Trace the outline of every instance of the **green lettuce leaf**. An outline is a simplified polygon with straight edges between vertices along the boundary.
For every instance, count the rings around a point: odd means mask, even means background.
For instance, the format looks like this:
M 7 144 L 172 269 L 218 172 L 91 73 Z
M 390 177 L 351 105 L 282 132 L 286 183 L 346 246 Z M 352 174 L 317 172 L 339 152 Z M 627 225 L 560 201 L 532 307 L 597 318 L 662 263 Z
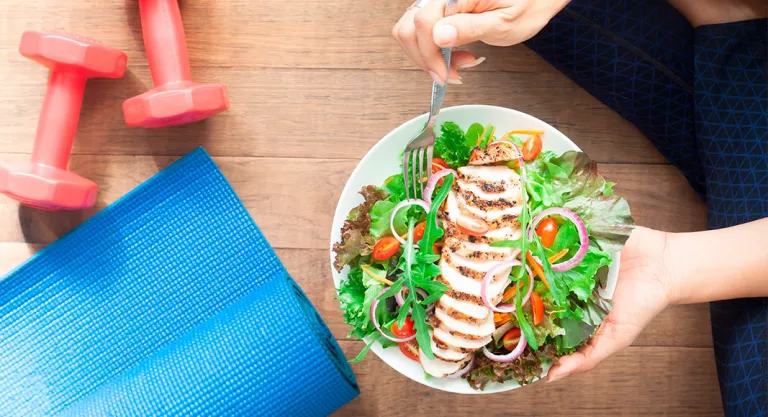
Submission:
M 606 182 L 597 170 L 597 164 L 582 152 L 569 151 L 557 158 L 550 153 L 543 153 L 534 161 L 527 165 L 528 172 L 526 188 L 531 198 L 531 210 L 534 215 L 548 207 L 564 207 L 576 212 L 589 227 L 590 235 L 600 248 L 610 252 L 619 252 L 634 228 L 635 224 L 630 212 L 628 203 L 622 198 L 613 193 L 613 183 Z
M 483 125 L 479 123 L 473 123 L 468 129 L 465 136 L 465 144 L 470 150 L 474 148 L 477 144 L 478 140 L 483 133 L 485 129 Z
M 368 309 L 365 308 L 366 301 L 366 288 L 362 282 L 362 271 L 359 266 L 351 269 L 347 276 L 347 279 L 340 282 L 337 299 L 340 303 L 340 307 L 343 312 L 343 321 L 352 327 L 348 337 L 352 337 L 361 339 L 369 334 L 374 329 L 370 321 L 370 303 L 368 303 Z
M 347 265 L 351 265 L 358 257 L 370 255 L 375 244 L 375 240 L 371 235 L 369 229 L 371 225 L 371 217 L 370 212 L 373 206 L 378 202 L 384 200 L 389 196 L 386 191 L 377 187 L 369 185 L 362 188 L 360 192 L 364 199 L 363 203 L 352 209 L 344 223 L 341 230 L 341 242 L 334 243 L 333 250 L 335 254 L 334 266 L 339 272 Z
M 586 301 L 595 288 L 596 282 L 595 276 L 599 268 L 611 265 L 611 256 L 606 252 L 600 250 L 595 247 L 590 245 L 587 253 L 582 261 L 575 267 L 567 271 L 550 271 L 549 276 L 553 277 L 550 281 L 556 281 L 560 287 L 568 290 L 564 294 L 573 293 L 579 300 Z
M 391 236 L 390 221 L 392 210 L 397 203 L 387 200 L 383 200 L 376 203 L 372 208 L 370 212 L 371 223 L 370 230 L 370 234 L 377 240 L 384 236 Z M 396 232 L 401 235 L 407 231 L 407 227 L 406 220 L 407 220 L 408 210 L 404 209 L 397 212 L 394 223 Z
M 463 130 L 455 122 L 444 122 L 440 128 L 441 130 L 440 135 L 437 135 L 434 147 L 437 156 L 441 157 L 451 168 L 455 169 L 459 167 L 467 165 L 471 153 L 472 147 L 468 145 L 468 141 Z

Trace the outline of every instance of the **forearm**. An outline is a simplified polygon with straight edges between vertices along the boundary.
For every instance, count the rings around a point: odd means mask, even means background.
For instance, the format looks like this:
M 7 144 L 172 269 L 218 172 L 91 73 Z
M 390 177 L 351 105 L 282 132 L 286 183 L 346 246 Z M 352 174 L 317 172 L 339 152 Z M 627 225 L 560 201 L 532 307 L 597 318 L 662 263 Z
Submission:
M 667 243 L 666 260 L 671 278 L 672 292 L 671 297 L 674 303 L 681 304 L 713 301 L 717 300 L 756 297 L 768 297 L 768 218 L 729 228 L 704 232 L 669 234 Z

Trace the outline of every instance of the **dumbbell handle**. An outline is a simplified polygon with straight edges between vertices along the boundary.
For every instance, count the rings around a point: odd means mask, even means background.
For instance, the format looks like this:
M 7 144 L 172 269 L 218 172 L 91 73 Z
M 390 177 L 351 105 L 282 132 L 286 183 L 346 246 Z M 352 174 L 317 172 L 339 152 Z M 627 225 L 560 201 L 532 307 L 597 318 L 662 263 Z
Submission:
M 152 78 L 155 86 L 186 81 L 191 81 L 191 75 L 185 34 L 177 0 L 139 0 L 140 11 L 143 35 L 146 53 L 150 67 Z
M 51 71 L 49 78 L 47 89 L 42 109 L 40 114 L 32 156 L 32 162 L 62 169 L 67 169 L 68 162 L 78 123 L 87 78 L 72 73 Z

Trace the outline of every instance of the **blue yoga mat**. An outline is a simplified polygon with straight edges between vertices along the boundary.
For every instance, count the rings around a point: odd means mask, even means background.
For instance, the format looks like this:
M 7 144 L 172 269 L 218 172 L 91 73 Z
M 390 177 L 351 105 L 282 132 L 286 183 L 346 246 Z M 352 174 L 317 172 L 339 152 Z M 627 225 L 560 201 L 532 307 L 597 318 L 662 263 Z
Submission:
M 0 416 L 242 416 L 325 416 L 360 394 L 355 379 L 337 343 L 300 288 L 292 280 L 217 167 L 204 150 L 198 149 L 158 174 L 66 236 L 52 244 L 0 281 Z

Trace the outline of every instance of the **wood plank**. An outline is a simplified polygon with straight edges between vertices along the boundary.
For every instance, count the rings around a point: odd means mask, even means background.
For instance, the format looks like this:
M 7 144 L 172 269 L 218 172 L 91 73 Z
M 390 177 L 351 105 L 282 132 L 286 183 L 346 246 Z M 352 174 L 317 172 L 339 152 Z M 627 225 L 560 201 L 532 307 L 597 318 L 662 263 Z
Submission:
M 358 161 L 352 160 L 290 159 L 280 158 L 226 158 L 214 158 L 254 218 L 271 243 L 277 248 L 301 248 L 324 249 L 329 247 L 328 240 L 334 211 L 340 194 L 347 179 Z M 5 197 L 0 198 L 0 218 L 5 220 L 0 230 L 0 242 L 49 243 L 73 228 L 91 215 L 131 190 L 155 173 L 172 162 L 175 157 L 87 156 L 73 156 L 71 166 L 74 171 L 96 182 L 101 188 L 96 208 L 82 212 L 51 213 L 26 208 Z M 628 199 L 637 223 L 666 231 L 685 231 L 700 230 L 705 227 L 705 207 L 675 168 L 668 165 L 652 165 L 602 164 L 600 170 L 609 180 L 618 182 L 617 192 Z M 24 162 L 29 156 L 17 154 L 0 154 L 0 162 Z
M 337 411 L 337 416 L 385 416 L 398 415 L 421 416 L 435 415 L 460 416 L 478 415 L 487 416 L 626 416 L 649 415 L 680 416 L 723 416 L 717 380 L 713 350 L 709 348 L 677 348 L 631 347 L 612 357 L 590 372 L 574 376 L 552 383 L 539 382 L 525 388 L 492 395 L 458 395 L 435 390 L 412 381 L 401 375 L 377 358 L 371 356 L 358 364 L 352 364 L 362 395 Z M 341 346 L 349 359 L 363 347 L 361 342 L 341 341 Z
M 296 0 L 288 4 L 284 2 L 254 2 L 245 0 L 212 1 L 181 1 L 181 7 L 191 62 L 201 66 L 233 66 L 299 68 L 411 68 L 405 56 L 390 35 L 392 28 L 411 2 L 407 1 L 377 2 L 353 2 L 338 0 Z M 44 0 L 35 0 L 26 2 L 13 1 L 6 5 L 0 18 L 0 59 L 14 58 L 22 30 L 41 30 L 62 29 L 98 40 L 127 52 L 130 66 L 146 66 L 137 1 L 112 2 L 89 0 L 67 3 Z M 481 69 L 537 72 L 542 70 L 542 61 L 526 47 L 498 48 L 478 44 L 470 47 L 477 55 L 489 57 Z M 547 65 L 549 72 L 556 71 Z
M 232 106 L 229 111 L 200 123 L 171 128 L 155 129 L 128 128 L 123 122 L 121 106 L 123 100 L 145 91 L 151 84 L 148 68 L 133 68 L 121 80 L 91 80 L 88 85 L 73 154 L 154 155 L 182 155 L 202 144 L 214 156 L 255 156 L 359 159 L 382 137 L 401 124 L 427 111 L 430 85 L 423 74 L 412 71 L 258 69 L 238 67 L 234 68 L 201 68 L 195 72 L 203 79 L 229 83 Z M 452 86 L 445 106 L 473 103 L 512 107 L 549 122 L 571 138 L 594 159 L 603 162 L 638 163 L 665 163 L 661 156 L 638 130 L 611 110 L 559 74 L 545 71 L 536 73 L 467 73 L 463 86 Z M 46 70 L 38 65 L 26 60 L 11 63 L 0 71 L 0 81 L 4 81 L 4 112 L 0 112 L 0 127 L 5 132 L 0 139 L 0 152 L 27 153 L 32 150 L 39 111 L 45 90 Z
M 278 249 L 277 253 L 291 275 L 305 291 L 337 339 L 345 339 L 350 329 L 343 322 L 331 276 L 328 251 L 320 249 L 313 250 L 299 249 Z M 712 347 L 711 332 L 709 326 L 709 311 L 706 303 L 697 305 L 677 306 L 670 307 L 659 315 L 645 330 L 635 342 L 636 346 Z M 22 243 L 0 243 L 0 277 L 41 249 L 45 245 L 29 245 Z

